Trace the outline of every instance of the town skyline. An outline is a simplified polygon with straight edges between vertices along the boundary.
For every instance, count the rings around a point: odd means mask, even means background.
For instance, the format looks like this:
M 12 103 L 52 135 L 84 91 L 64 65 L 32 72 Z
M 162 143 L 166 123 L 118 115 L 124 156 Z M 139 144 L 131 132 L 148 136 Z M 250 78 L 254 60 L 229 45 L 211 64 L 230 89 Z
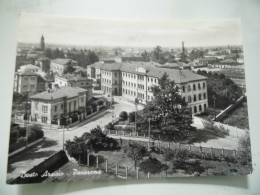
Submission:
M 242 45 L 241 24 L 239 19 L 220 20 L 206 21 L 208 20 L 192 21 L 183 21 L 179 20 L 169 21 L 156 21 L 146 20 L 140 21 L 130 20 L 126 21 L 116 20 L 109 20 L 105 19 L 99 20 L 91 18 L 86 19 L 80 18 L 69 18 L 58 16 L 53 17 L 41 15 L 21 14 L 19 26 L 18 42 L 27 43 L 38 43 L 38 37 L 44 35 L 49 44 L 57 44 L 81 46 L 102 47 L 115 47 L 119 46 L 124 47 L 154 47 L 154 45 L 159 45 L 162 47 L 180 47 L 182 41 L 184 41 L 186 47 L 203 47 L 235 45 Z

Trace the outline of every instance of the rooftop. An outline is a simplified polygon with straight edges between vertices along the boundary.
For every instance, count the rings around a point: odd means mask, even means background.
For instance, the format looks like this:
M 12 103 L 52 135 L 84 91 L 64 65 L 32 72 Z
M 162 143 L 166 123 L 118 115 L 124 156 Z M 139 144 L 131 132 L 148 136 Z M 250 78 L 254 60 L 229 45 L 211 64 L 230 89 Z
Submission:
M 48 100 L 54 100 L 66 97 L 69 98 L 76 97 L 81 93 L 83 93 L 87 91 L 88 90 L 81 88 L 77 87 L 73 87 L 66 86 L 55 89 L 52 89 L 48 91 L 46 91 L 30 96 L 31 99 Z
M 89 80 L 89 78 L 85 77 L 81 77 L 77 75 L 71 74 L 64 74 L 60 76 L 58 75 L 57 75 L 54 77 L 66 79 L 68 81 L 82 81 Z
M 154 62 L 124 62 L 120 63 L 98 64 L 94 64 L 90 67 L 96 67 L 101 69 L 102 70 L 115 71 L 119 71 L 131 73 L 137 73 L 137 68 L 143 67 L 146 71 L 145 73 L 141 72 L 138 72 L 138 74 L 143 75 L 145 75 L 153 77 L 160 78 L 162 77 L 164 73 L 168 74 L 170 79 L 174 80 L 177 83 L 182 83 L 191 81 L 202 80 L 206 79 L 208 78 L 194 73 L 189 70 L 180 70 L 169 68 L 162 68 L 162 65 Z
M 71 61 L 75 63 L 77 62 L 71 59 L 65 58 L 58 58 L 53 60 L 52 61 L 52 62 L 63 65 L 66 65 Z

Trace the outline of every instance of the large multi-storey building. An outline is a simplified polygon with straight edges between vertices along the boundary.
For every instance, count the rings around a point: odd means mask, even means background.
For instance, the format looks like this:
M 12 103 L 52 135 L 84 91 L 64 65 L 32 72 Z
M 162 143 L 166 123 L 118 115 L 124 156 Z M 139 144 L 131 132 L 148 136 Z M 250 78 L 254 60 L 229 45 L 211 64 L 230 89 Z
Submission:
M 88 97 L 87 90 L 82 88 L 76 87 L 71 87 L 67 86 L 65 87 L 57 88 L 40 93 L 30 96 L 31 102 L 31 114 L 32 120 L 42 123 L 51 124 L 52 119 L 58 119 L 68 115 L 68 114 L 76 111 L 80 111 L 84 112 L 86 108 L 87 102 Z
M 139 102 L 144 103 L 153 100 L 154 97 L 151 89 L 153 85 L 158 85 L 160 78 L 166 73 L 170 79 L 175 81 L 176 84 L 180 87 L 182 96 L 188 104 L 188 107 L 193 114 L 203 113 L 208 107 L 207 90 L 206 77 L 196 74 L 189 70 L 181 70 L 165 68 L 161 68 L 159 64 L 152 62 L 130 62 L 128 63 L 112 63 L 102 65 L 98 64 L 98 69 L 100 69 L 101 81 L 101 89 L 105 94 L 122 96 L 127 99 L 135 101 L 136 98 L 138 98 Z M 94 68 L 94 65 L 91 66 Z
M 78 87 L 83 88 L 88 90 L 88 99 L 89 101 L 92 97 L 93 85 L 93 80 L 86 77 L 81 77 L 77 75 L 71 74 L 64 74 L 60 76 L 58 75 L 55 76 L 54 83 L 52 84 L 60 86 L 65 86 Z

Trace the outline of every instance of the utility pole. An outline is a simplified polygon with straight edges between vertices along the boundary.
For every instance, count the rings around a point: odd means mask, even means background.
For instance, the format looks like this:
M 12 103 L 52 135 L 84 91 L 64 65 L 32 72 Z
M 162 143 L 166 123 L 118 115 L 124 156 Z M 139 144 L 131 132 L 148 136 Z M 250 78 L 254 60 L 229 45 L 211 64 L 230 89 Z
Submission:
M 148 119 L 149 124 L 148 131 L 148 151 L 150 151 L 150 132 L 151 124 L 150 126 L 151 118 Z
M 213 95 L 214 105 L 214 116 L 215 114 L 214 121 L 216 118 L 216 108 L 215 103 L 216 97 L 217 96 Z

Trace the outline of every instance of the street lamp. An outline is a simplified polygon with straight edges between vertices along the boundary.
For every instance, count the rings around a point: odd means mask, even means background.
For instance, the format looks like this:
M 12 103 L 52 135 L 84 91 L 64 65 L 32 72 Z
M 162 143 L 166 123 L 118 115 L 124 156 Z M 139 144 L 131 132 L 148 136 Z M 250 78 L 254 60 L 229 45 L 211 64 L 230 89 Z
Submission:
M 213 95 L 214 105 L 214 115 L 215 113 L 214 121 L 216 118 L 216 108 L 215 103 L 216 97 L 217 96 Z

